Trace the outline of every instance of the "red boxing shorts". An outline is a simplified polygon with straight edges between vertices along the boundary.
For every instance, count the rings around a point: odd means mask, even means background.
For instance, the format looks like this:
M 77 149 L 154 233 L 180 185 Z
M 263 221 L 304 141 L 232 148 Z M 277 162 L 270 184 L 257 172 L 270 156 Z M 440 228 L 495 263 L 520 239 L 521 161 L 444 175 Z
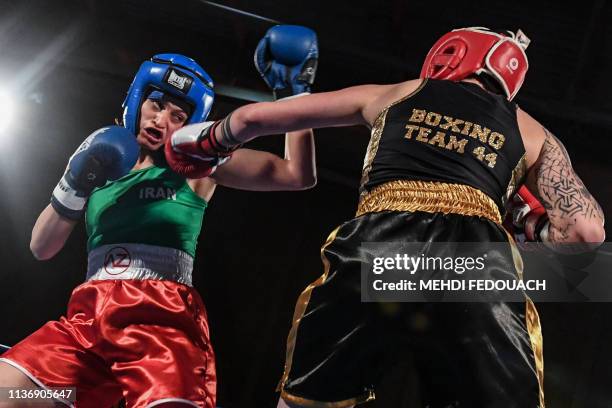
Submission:
M 150 280 L 105 280 L 88 282 L 74 289 L 69 303 L 67 317 L 48 323 L 1 356 L 3 361 L 19 369 L 37 384 L 44 387 L 76 387 L 76 407 L 110 407 L 124 397 L 128 407 L 148 407 L 167 401 L 183 402 L 196 407 L 214 408 L 216 398 L 216 382 L 214 354 L 209 339 L 209 330 L 205 308 L 200 297 L 193 288 L 170 281 Z

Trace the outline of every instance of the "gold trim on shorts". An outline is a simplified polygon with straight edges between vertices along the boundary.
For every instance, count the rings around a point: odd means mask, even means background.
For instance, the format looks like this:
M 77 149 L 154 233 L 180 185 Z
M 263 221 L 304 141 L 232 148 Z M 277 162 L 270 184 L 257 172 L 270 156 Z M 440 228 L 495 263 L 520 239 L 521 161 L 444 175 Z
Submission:
M 336 227 L 329 235 L 325 243 L 321 248 L 321 257 L 324 267 L 324 272 L 317 280 L 313 282 L 304 289 L 298 298 L 295 308 L 292 322 L 292 326 L 288 335 L 287 342 L 287 346 L 284 373 L 277 387 L 277 391 L 282 391 L 285 384 L 288 378 L 289 373 L 291 369 L 293 353 L 295 348 L 295 342 L 297 335 L 297 330 L 300 322 L 307 308 L 313 289 L 323 284 L 328 276 L 330 264 L 324 254 L 325 248 L 333 242 L 340 227 Z
M 297 300 L 291 328 L 287 340 L 287 347 L 284 372 L 276 390 L 281 392 L 281 398 L 286 401 L 312 408 L 340 408 L 349 407 L 356 404 L 370 401 L 375 399 L 375 395 L 373 389 L 367 393 L 347 400 L 332 402 L 324 402 L 307 399 L 295 396 L 284 390 L 284 386 L 288 378 L 292 365 L 292 361 L 299 324 L 306 310 L 310 300 L 312 292 L 315 288 L 323 284 L 327 278 L 330 268 L 330 263 L 324 255 L 325 250 L 335 239 L 340 227 L 340 225 L 329 234 L 325 243 L 321 248 L 321 257 L 324 267 L 324 273 L 315 281 L 306 287 Z
M 392 211 L 414 212 L 419 211 L 434 213 L 436 212 L 457 214 L 467 216 L 477 216 L 486 218 L 498 224 L 502 223 L 500 212 L 493 199 L 478 189 L 462 184 L 456 184 L 415 180 L 396 180 L 379 185 L 360 198 L 356 216 L 371 212 Z
M 540 404 L 539 408 L 545 408 L 544 389 L 544 370 L 543 347 L 543 339 L 539 316 L 536 308 L 533 302 L 530 298 L 527 298 L 526 305 L 526 319 L 527 327 L 533 351 L 536 365 L 536 370 L 539 386 L 539 402 Z
M 543 338 L 541 330 L 541 326 L 538 312 L 534 303 L 526 294 L 526 310 L 525 314 L 526 326 L 530 341 L 532 350 L 534 355 L 536 374 L 539 386 L 539 406 L 536 408 L 545 408 L 544 387 L 544 370 L 543 347 Z M 514 239 L 509 232 L 505 230 L 509 243 L 511 247 L 514 265 L 520 280 L 523 280 L 523 261 Z

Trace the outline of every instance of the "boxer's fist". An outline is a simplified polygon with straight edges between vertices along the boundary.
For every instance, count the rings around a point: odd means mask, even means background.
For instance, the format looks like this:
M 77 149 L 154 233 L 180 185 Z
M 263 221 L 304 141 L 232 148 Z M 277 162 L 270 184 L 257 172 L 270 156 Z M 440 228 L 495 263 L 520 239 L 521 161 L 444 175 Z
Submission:
M 546 240 L 545 235 L 548 229 L 548 217 L 544 208 L 541 203 L 529 190 L 524 184 L 518 190 L 509 204 L 509 216 L 511 216 L 511 229 L 517 241 L 527 241 L 532 242 Z
M 176 173 L 186 178 L 192 179 L 196 179 L 210 176 L 216 170 L 217 164 L 217 159 L 199 159 L 173 150 L 171 143 L 166 143 L 164 149 L 166 160 L 171 169 Z
M 84 141 L 70 158 L 66 171 L 52 193 L 51 204 L 60 215 L 70 219 L 78 219 L 82 215 L 88 198 L 94 188 L 102 186 L 109 180 L 115 180 L 128 173 L 138 159 L 139 147 L 135 137 L 126 128 L 118 126 L 109 126 L 96 131 L 89 136 Z
M 278 25 L 269 29 L 257 46 L 254 57 L 256 67 L 263 79 L 273 91 L 276 99 L 282 98 L 310 91 L 311 86 L 314 81 L 318 59 L 318 44 L 315 32 L 305 27 L 290 25 Z
M 231 156 L 232 150 L 226 149 L 217 142 L 214 133 L 217 122 L 203 122 L 185 126 L 174 132 L 164 150 L 166 160 L 173 171 L 187 178 L 194 179 L 210 176 L 215 171 L 217 166 L 225 162 Z

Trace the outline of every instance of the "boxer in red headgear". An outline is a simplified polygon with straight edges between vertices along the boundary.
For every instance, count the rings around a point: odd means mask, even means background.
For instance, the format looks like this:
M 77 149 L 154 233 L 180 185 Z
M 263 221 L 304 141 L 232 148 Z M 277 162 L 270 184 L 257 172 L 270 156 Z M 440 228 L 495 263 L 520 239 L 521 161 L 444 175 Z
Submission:
M 531 41 L 519 30 L 516 34 L 510 31 L 498 33 L 481 27 L 473 27 L 454 30 L 441 37 L 433 46 L 426 57 L 421 72 L 421 78 L 426 78 L 459 81 L 469 78 L 476 77 L 485 82 L 494 89 L 499 87 L 508 100 L 512 100 L 522 85 L 528 68 L 528 62 L 525 50 Z
M 420 376 L 422 405 L 432 408 L 467 407 L 544 408 L 542 340 L 538 315 L 531 300 L 519 293 L 524 302 L 503 301 L 459 303 L 402 303 L 389 307 L 361 302 L 361 270 L 372 271 L 372 260 L 380 253 L 361 244 L 369 242 L 384 243 L 421 242 L 426 256 L 457 256 L 453 242 L 472 242 L 475 249 L 488 250 L 487 242 L 502 242 L 477 278 L 511 281 L 521 277 L 522 262 L 501 222 L 506 205 L 524 181 L 543 205 L 550 222 L 529 222 L 534 229 L 545 228 L 531 236 L 553 242 L 603 242 L 603 212 L 574 171 L 561 142 L 512 101 L 522 84 L 528 68 L 525 50 L 530 40 L 520 32 L 495 32 L 482 28 L 464 28 L 445 34 L 427 55 L 420 78 L 390 85 L 367 85 L 287 100 L 243 106 L 218 124 L 190 125 L 174 133 L 171 149 L 205 160 L 223 155 L 223 151 L 258 136 L 309 127 L 363 125 L 371 128 L 371 139 L 365 156 L 357 216 L 333 230 L 323 248 L 324 274 L 305 289 L 298 300 L 288 341 L 285 371 L 281 381 L 279 407 L 348 407 L 373 399 L 375 384 L 401 350 L 411 347 Z M 517 222 L 532 220 L 537 206 L 532 199 L 526 212 Z M 435 247 L 436 241 L 450 244 Z

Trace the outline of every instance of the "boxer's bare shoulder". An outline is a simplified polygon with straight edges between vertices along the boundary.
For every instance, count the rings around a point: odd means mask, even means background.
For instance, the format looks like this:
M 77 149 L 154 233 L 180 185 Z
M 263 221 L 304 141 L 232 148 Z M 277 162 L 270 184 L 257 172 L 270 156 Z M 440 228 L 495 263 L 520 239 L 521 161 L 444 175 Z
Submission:
M 416 93 L 421 87 L 424 81 L 420 79 L 416 79 L 395 84 L 387 85 L 377 85 L 371 86 L 370 90 L 372 97 L 363 110 L 363 115 L 367 122 L 372 126 L 374 122 L 381 112 L 397 102 Z

